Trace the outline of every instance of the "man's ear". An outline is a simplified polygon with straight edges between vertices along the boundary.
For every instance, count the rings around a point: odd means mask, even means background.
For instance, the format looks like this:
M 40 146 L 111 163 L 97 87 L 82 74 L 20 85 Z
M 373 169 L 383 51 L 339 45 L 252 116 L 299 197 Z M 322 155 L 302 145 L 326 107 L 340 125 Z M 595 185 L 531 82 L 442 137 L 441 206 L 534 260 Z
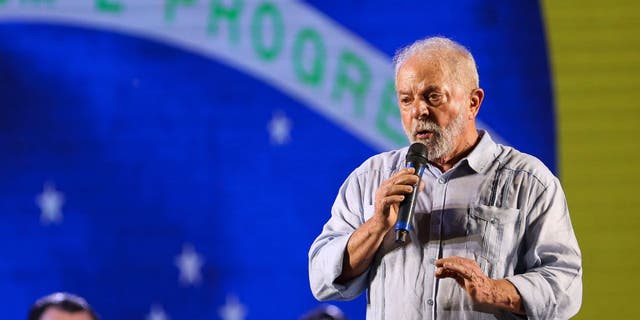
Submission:
M 478 113 L 484 97 L 484 91 L 480 88 L 478 88 L 473 90 L 470 96 L 468 112 L 468 119 L 471 120 L 475 119 Z

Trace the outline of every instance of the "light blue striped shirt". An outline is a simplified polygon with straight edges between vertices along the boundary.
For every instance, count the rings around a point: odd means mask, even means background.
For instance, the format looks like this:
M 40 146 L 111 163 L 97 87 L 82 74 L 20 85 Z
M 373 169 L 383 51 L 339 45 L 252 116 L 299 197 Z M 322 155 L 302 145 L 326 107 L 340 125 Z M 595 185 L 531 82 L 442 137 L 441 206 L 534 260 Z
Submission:
M 348 177 L 340 189 L 332 209 L 331 217 L 309 250 L 309 275 L 312 292 L 318 300 L 350 300 L 367 290 L 367 319 L 502 319 L 523 318 L 500 310 L 490 313 L 475 310 L 466 293 L 452 278 L 436 280 L 434 261 L 442 257 L 459 256 L 474 259 L 489 278 L 508 278 L 521 294 L 528 319 L 567 319 L 578 312 L 582 297 L 582 278 L 581 255 L 571 223 L 565 197 L 558 180 L 538 159 L 509 147 L 496 144 L 486 132 L 480 131 L 482 138 L 472 152 L 444 174 L 431 165 L 422 177 L 427 187 L 418 196 L 413 226 L 408 243 L 403 246 L 395 245 L 393 231 L 388 233 L 368 270 L 344 286 L 333 282 L 341 274 L 344 251 L 350 234 L 373 215 L 375 191 L 383 181 L 404 167 L 407 148 L 379 154 L 368 159 Z

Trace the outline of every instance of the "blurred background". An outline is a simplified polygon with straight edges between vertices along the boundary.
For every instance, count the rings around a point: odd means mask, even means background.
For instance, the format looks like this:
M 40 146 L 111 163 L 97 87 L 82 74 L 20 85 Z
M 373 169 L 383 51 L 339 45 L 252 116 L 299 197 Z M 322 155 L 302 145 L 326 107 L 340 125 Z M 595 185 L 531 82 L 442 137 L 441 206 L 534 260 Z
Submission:
M 0 5 L 0 295 L 4 319 L 24 319 L 32 301 L 54 291 L 69 291 L 84 296 L 104 319 L 297 319 L 322 305 L 309 293 L 306 251 L 328 218 L 333 199 L 346 176 L 365 159 L 379 152 L 406 145 L 395 103 L 390 58 L 398 48 L 427 36 L 446 35 L 468 47 L 475 56 L 486 98 L 479 116 L 480 125 L 501 142 L 537 156 L 561 178 L 584 259 L 584 299 L 577 319 L 634 318 L 639 281 L 635 274 L 640 267 L 637 232 L 640 228 L 637 160 L 640 111 L 636 99 L 640 68 L 640 3 L 633 1 L 528 1 L 470 0 L 453 2 L 181 0 L 1 0 Z M 334 303 L 350 319 L 364 319 L 365 300 L 362 296 L 354 301 Z

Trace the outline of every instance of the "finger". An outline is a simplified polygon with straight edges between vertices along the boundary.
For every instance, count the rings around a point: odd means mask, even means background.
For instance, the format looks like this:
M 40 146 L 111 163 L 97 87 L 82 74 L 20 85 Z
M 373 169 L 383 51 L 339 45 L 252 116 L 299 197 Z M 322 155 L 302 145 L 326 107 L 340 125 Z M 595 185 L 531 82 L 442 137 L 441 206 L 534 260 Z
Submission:
M 472 262 L 475 263 L 475 261 L 474 260 L 458 256 L 450 256 L 452 257 L 447 257 L 438 259 L 434 262 L 436 266 L 441 266 L 445 263 L 449 262 L 453 263 L 464 264 L 468 262 Z
M 449 269 L 443 268 L 437 268 L 435 275 L 438 278 L 445 278 L 454 277 L 458 276 L 455 272 Z
M 388 180 L 393 180 L 395 181 L 397 177 L 402 176 L 417 176 L 415 173 L 415 169 L 410 167 L 411 168 L 405 168 L 401 169 L 389 177 Z
M 435 273 L 435 277 L 439 279 L 450 278 L 454 279 L 460 286 L 464 287 L 465 279 L 463 276 L 451 270 L 443 268 L 438 268 Z
M 401 169 L 394 173 L 394 175 L 409 174 L 415 175 L 416 173 L 415 168 L 409 167 L 411 168 L 405 168 Z
M 409 168 L 405 168 L 399 171 L 399 173 L 403 173 L 414 174 L 415 172 L 415 168 L 411 167 L 407 167 Z
M 388 185 L 386 186 L 382 186 L 376 193 L 376 201 L 378 201 L 378 199 L 382 199 L 388 196 L 397 195 L 403 195 L 409 194 L 413 191 L 413 187 L 412 186 L 400 185 Z
M 411 193 L 413 190 L 413 186 L 405 185 L 393 185 L 389 187 L 385 190 L 385 194 L 388 195 L 403 195 Z
M 396 189 L 392 190 L 395 186 L 404 186 L 409 188 L 403 188 L 401 193 L 409 193 L 413 191 L 413 186 L 418 183 L 418 178 L 415 176 L 409 175 L 407 176 L 399 176 L 393 177 L 385 181 L 380 185 L 379 190 L 382 194 L 398 193 Z
M 382 208 L 386 209 L 393 205 L 401 203 L 404 200 L 405 196 L 403 195 L 390 195 L 380 199 L 379 202 L 380 203 Z
M 476 263 L 472 264 L 467 263 L 453 260 L 454 261 L 448 261 L 443 263 L 441 267 L 456 273 L 467 279 L 472 280 L 476 278 L 478 274 L 479 268 Z
M 415 175 L 415 169 L 410 167 L 411 168 L 403 168 L 399 170 L 390 177 L 391 178 L 395 177 L 399 175 L 404 175 L 406 174 Z
M 401 174 L 393 177 L 389 181 L 393 184 L 413 185 L 411 186 L 415 185 L 420 181 L 419 177 L 413 174 Z

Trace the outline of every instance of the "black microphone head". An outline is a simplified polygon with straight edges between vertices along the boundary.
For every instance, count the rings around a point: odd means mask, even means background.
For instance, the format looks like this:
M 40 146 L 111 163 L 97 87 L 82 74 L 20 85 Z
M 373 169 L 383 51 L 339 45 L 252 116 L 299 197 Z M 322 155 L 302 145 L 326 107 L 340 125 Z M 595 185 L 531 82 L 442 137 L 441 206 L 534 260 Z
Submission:
M 428 151 L 427 146 L 419 142 L 416 142 L 411 145 L 408 150 L 406 157 L 406 163 L 418 163 L 424 166 L 427 162 L 428 155 Z

